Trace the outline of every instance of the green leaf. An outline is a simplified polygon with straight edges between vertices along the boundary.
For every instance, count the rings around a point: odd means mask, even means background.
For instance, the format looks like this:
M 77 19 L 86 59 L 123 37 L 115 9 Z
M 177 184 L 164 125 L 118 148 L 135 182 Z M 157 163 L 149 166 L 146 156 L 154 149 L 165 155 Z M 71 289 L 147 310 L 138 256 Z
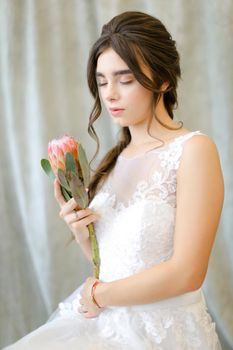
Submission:
M 70 171 L 75 172 L 76 168 L 75 160 L 74 159 L 73 155 L 69 152 L 67 152 L 65 156 L 65 159 L 66 171 Z
M 88 195 L 86 191 L 85 187 L 80 179 L 78 175 L 71 172 L 70 174 L 70 178 L 69 183 L 72 195 L 78 205 L 82 208 L 86 208 L 88 205 Z
M 68 201 L 69 201 L 72 197 L 70 193 L 62 186 L 61 187 L 61 191 L 63 195 L 63 196 L 67 202 Z
M 62 187 L 63 187 L 69 192 L 71 192 L 71 190 L 65 175 L 64 171 L 60 169 L 58 169 L 58 173 L 57 175 L 60 183 Z
M 46 159 L 41 159 L 41 165 L 46 174 L 49 176 L 52 181 L 56 180 L 55 179 L 55 176 L 51 167 L 50 162 Z
M 84 182 L 85 187 L 88 188 L 90 181 L 90 170 L 86 155 L 85 151 L 82 146 L 83 145 L 79 144 L 78 149 L 78 158 L 81 169 Z

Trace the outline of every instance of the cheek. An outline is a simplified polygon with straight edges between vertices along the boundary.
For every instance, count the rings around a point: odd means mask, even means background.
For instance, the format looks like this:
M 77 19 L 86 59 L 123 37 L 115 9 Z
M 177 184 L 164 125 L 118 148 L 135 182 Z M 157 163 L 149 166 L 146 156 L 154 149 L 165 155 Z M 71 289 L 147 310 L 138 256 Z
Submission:
M 127 97 L 128 102 L 132 102 L 131 103 L 132 108 L 139 110 L 144 110 L 152 107 L 152 93 L 149 91 L 145 89 L 139 89 L 128 95 L 128 99 Z
M 132 89 L 129 89 L 128 94 L 132 96 L 130 97 L 135 100 L 150 100 L 152 97 L 152 92 L 146 89 L 141 85 L 139 83 L 135 83 L 137 84 L 133 86 Z

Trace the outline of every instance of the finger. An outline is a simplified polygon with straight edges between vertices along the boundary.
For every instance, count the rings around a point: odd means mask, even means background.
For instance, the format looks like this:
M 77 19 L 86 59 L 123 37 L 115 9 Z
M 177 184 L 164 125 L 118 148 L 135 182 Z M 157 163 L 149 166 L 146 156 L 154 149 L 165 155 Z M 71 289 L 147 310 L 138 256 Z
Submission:
M 79 216 L 79 212 L 75 210 L 74 210 L 69 214 L 67 214 L 64 218 L 65 222 L 69 225 L 70 225 L 75 222 L 79 220 L 80 219 Z M 60 216 L 63 217 L 63 215 L 60 211 Z
M 60 212 L 60 216 L 63 217 L 68 214 L 73 214 L 72 218 L 75 219 L 81 219 L 89 215 L 94 213 L 93 210 L 89 209 L 90 208 L 83 209 L 79 209 L 78 212 L 78 218 L 76 213 L 74 213 L 74 210 L 77 209 L 77 204 L 73 198 L 67 202 L 62 208 Z
M 82 230 L 82 229 L 87 227 L 90 224 L 98 220 L 99 218 L 100 217 L 95 214 L 92 214 L 87 217 L 80 220 L 74 222 L 70 224 L 72 228 L 73 232 L 75 230 L 79 231 L 77 230 Z M 66 220 L 66 218 L 65 217 L 65 221 L 68 223 Z
M 66 203 L 66 202 L 62 194 L 60 184 L 58 180 L 56 179 L 55 178 L 54 185 L 54 194 L 55 198 L 61 207 Z
M 78 206 L 74 199 L 75 198 L 71 198 L 69 201 L 65 202 L 61 208 L 60 215 L 62 217 L 66 216 L 66 215 L 71 213 L 76 209 L 77 209 Z
M 78 205 L 75 200 L 76 199 L 72 198 L 70 200 L 65 203 L 61 209 L 60 214 L 61 217 L 63 217 L 67 215 L 68 214 L 70 214 L 74 212 L 75 210 L 78 211 L 82 210 Z
M 88 313 L 89 312 L 87 308 L 86 310 L 86 307 L 83 305 L 79 307 L 78 310 L 80 313 Z
M 81 221 L 83 226 L 83 219 L 88 217 L 92 215 L 92 217 L 94 220 L 95 222 L 99 217 L 100 216 L 96 213 L 91 212 L 93 211 L 85 210 L 81 210 L 77 211 L 73 211 L 69 214 L 64 217 L 66 218 L 64 218 L 67 223 L 68 224 L 70 225 L 76 222 Z M 63 216 L 62 212 L 61 214 L 60 212 L 61 217 Z

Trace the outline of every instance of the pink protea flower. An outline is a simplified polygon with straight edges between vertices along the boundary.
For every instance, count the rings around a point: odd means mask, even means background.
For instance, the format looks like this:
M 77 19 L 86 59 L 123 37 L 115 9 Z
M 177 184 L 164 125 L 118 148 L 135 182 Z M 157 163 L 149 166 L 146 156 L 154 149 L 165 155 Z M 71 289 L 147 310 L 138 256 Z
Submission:
M 59 139 L 55 139 L 49 142 L 48 147 L 48 157 L 53 171 L 55 175 L 57 175 L 58 169 L 65 170 L 65 156 L 67 152 L 71 153 L 76 161 L 78 161 L 78 143 L 73 137 L 67 136 L 63 136 L 63 137 Z
M 76 141 L 73 137 L 68 136 L 64 136 L 61 138 L 50 141 L 48 145 L 48 159 L 41 159 L 41 165 L 46 174 L 54 181 L 54 176 L 58 179 L 64 199 L 68 201 L 73 197 L 77 205 L 77 210 L 87 208 L 89 203 L 88 187 L 90 182 L 90 169 L 85 152 L 81 144 Z M 93 265 L 94 267 L 94 276 L 99 279 L 100 261 L 97 238 L 96 237 L 93 224 L 92 223 L 87 226 L 89 231 L 89 236 L 91 244 Z

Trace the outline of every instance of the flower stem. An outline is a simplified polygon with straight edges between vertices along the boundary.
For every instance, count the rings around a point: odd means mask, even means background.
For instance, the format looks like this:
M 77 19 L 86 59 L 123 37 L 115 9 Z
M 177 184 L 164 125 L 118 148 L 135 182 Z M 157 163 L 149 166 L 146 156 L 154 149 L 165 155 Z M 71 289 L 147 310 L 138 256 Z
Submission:
M 94 267 L 94 277 L 98 279 L 99 279 L 100 263 L 99 251 L 98 244 L 94 230 L 93 224 L 90 224 L 87 226 L 89 231 L 89 236 L 91 244 L 92 255 L 92 259 Z

